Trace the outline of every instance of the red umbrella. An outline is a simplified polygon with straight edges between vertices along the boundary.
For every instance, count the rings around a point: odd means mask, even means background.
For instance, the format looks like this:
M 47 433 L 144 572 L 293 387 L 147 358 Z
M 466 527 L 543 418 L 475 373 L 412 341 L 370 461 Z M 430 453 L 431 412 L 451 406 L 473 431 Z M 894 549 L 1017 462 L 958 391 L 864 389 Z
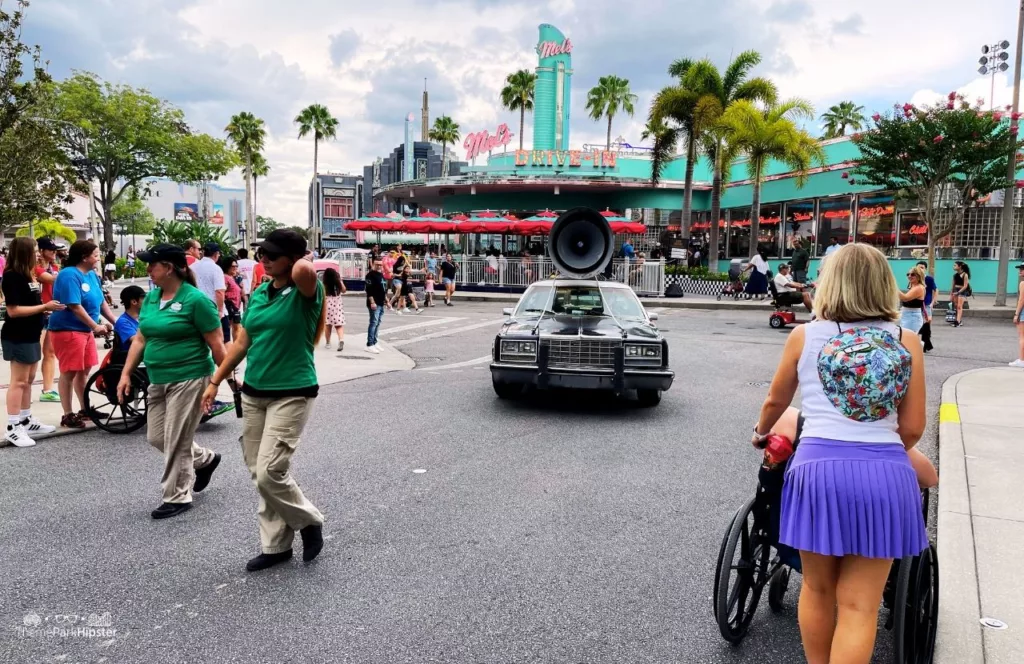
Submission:
M 429 219 L 439 219 L 440 217 L 439 215 L 429 210 L 428 210 L 417 216 L 420 218 Z
M 451 218 L 453 222 L 464 222 L 469 220 L 469 217 L 461 213 L 460 213 Z
M 616 234 L 642 234 L 646 232 L 646 228 L 644 224 L 638 222 L 620 221 L 610 222 L 612 232 Z
M 607 209 L 599 213 L 610 222 L 628 222 L 631 220 L 627 218 Z

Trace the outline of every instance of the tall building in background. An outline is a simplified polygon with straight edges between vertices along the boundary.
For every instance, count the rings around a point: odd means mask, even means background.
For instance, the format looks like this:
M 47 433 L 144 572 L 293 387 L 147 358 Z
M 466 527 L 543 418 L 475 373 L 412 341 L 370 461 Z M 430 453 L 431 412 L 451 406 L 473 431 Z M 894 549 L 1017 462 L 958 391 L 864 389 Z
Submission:
M 426 143 L 429 139 L 429 106 L 426 78 L 423 93 L 421 114 L 422 116 L 421 137 L 421 141 Z
M 561 31 L 549 24 L 540 24 L 539 29 L 539 39 L 536 49 L 538 55 L 537 80 L 535 85 L 533 146 L 534 150 L 565 150 L 569 148 L 569 126 L 572 70 L 571 61 L 572 43 Z
M 411 180 L 416 179 L 415 161 L 412 156 L 414 154 L 413 147 L 414 142 L 413 135 L 413 130 L 414 114 L 411 112 L 407 115 L 405 123 L 404 146 L 404 152 L 405 158 L 402 165 L 403 180 Z

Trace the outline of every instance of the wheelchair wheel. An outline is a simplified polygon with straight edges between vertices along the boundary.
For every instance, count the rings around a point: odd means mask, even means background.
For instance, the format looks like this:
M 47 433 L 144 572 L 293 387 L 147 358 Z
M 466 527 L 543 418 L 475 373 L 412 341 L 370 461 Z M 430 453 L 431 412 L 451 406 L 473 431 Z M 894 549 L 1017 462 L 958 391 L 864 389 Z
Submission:
M 134 432 L 144 426 L 146 422 L 148 380 L 145 374 L 140 370 L 133 371 L 130 392 L 124 404 L 120 403 L 117 393 L 117 385 L 120 379 L 121 367 L 109 366 L 92 375 L 85 386 L 85 411 L 97 427 L 109 433 L 122 434 Z
M 939 582 L 938 559 L 934 546 L 929 546 L 920 555 L 908 560 L 900 560 L 897 577 L 895 599 L 893 607 L 894 618 L 893 622 L 894 660 L 897 664 L 931 664 L 933 657 L 937 627 Z
M 771 329 L 780 329 L 786 326 L 785 319 L 781 316 L 777 314 L 773 314 L 770 318 L 769 322 Z
M 755 523 L 755 496 L 746 502 L 737 512 L 725 541 L 719 562 L 720 573 L 715 595 L 715 614 L 722 636 L 733 645 L 738 644 L 745 636 L 757 607 L 762 591 L 768 580 L 768 570 L 772 552 L 772 547 L 766 535 Z
M 772 612 L 779 613 L 784 610 L 783 600 L 789 585 L 791 570 L 787 565 L 779 565 L 773 573 L 769 582 L 768 603 Z
M 719 588 L 721 580 L 721 573 L 725 551 L 729 541 L 729 536 L 732 530 L 732 527 L 738 515 L 734 513 L 733 517 L 725 531 L 721 545 L 717 561 L 716 566 L 712 599 L 712 610 L 713 616 L 717 619 L 717 599 L 719 592 Z

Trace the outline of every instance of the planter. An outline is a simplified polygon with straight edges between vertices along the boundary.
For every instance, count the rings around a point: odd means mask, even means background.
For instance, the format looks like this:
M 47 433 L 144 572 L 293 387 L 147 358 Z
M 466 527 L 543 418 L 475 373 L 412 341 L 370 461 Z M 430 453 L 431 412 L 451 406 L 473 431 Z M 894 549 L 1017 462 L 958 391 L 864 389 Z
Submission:
M 684 293 L 697 295 L 714 296 L 718 295 L 727 284 L 729 282 L 723 281 L 717 281 L 692 278 L 686 275 L 666 275 L 665 279 L 666 287 L 673 285 L 678 285 L 682 289 Z

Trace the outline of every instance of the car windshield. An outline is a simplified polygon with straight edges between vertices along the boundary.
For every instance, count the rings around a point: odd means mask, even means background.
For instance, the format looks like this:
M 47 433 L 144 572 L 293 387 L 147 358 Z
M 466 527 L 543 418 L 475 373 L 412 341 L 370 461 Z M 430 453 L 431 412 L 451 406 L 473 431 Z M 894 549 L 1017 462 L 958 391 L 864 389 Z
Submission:
M 533 286 L 525 293 L 516 311 L 516 315 L 538 315 L 544 313 L 578 315 L 612 315 L 619 318 L 644 319 L 643 307 L 632 292 L 626 289 L 610 288 L 602 289 L 595 285 L 581 285 L 579 286 Z

